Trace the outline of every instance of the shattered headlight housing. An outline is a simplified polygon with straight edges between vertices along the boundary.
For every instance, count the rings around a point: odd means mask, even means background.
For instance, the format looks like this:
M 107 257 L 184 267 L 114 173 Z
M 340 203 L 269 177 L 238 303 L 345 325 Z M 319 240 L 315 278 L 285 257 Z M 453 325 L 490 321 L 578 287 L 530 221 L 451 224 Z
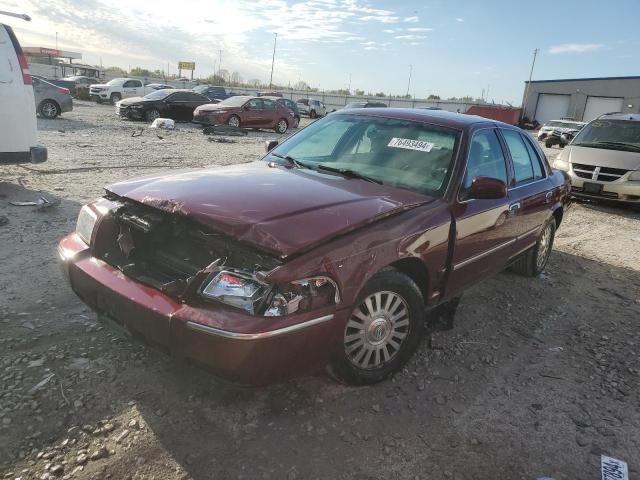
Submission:
M 252 315 L 280 316 L 317 309 L 336 304 L 341 300 L 336 283 L 328 277 L 322 276 L 308 278 L 291 282 L 285 285 L 276 287 L 259 281 L 254 275 L 234 270 L 224 270 L 215 273 L 205 282 L 199 293 L 205 297 L 243 310 Z
M 81 208 L 77 221 L 76 228 L 76 232 L 79 237 L 88 245 L 90 245 L 92 236 L 93 230 L 97 221 L 98 217 L 96 213 L 89 205 L 86 205 Z

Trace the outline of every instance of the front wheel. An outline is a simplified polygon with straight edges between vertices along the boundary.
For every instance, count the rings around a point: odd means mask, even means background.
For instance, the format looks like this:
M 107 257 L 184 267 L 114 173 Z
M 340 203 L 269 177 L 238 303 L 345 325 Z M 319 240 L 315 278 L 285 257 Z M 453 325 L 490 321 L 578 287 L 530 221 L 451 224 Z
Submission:
M 543 227 L 540 233 L 536 244 L 527 251 L 521 255 L 511 267 L 513 271 L 523 276 L 534 277 L 543 272 L 547 264 L 552 250 L 556 227 L 555 218 L 552 217 Z
M 343 345 L 341 356 L 329 366 L 329 373 L 340 381 L 355 385 L 371 384 L 381 381 L 391 374 L 400 370 L 410 358 L 419 344 L 424 330 L 425 310 L 424 301 L 420 290 L 413 280 L 399 271 L 388 269 L 375 274 L 361 292 L 343 332 Z
M 149 109 L 145 114 L 145 118 L 147 122 L 152 122 L 156 119 L 160 117 L 160 113 L 158 109 Z
M 310 114 L 310 118 L 314 119 L 317 118 L 317 114 L 315 110 L 311 110 Z
M 240 126 L 240 119 L 237 115 L 233 115 L 227 120 L 227 124 L 232 127 L 237 128 L 241 127 Z
M 287 132 L 288 126 L 287 121 L 284 119 L 280 119 L 277 123 L 275 129 L 276 133 L 283 134 Z
M 299 127 L 300 121 L 300 117 L 296 116 L 295 118 L 294 116 L 293 127 L 295 129 L 297 129 Z
M 554 145 L 554 144 L 555 143 L 550 140 L 546 140 L 545 143 L 545 147 L 550 148 Z
M 60 110 L 58 106 L 55 101 L 49 100 L 44 100 L 39 107 L 39 112 L 42 117 L 49 119 L 54 119 L 60 114 Z

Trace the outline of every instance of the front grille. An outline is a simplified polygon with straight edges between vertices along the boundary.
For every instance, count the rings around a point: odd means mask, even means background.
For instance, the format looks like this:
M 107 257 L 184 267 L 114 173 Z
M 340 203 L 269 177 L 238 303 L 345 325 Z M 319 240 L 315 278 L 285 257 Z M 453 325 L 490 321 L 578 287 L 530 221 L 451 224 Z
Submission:
M 607 167 L 603 167 L 576 163 L 572 163 L 572 167 L 574 172 L 577 176 L 582 178 L 605 182 L 611 182 L 617 180 L 626 174 L 629 170 Z

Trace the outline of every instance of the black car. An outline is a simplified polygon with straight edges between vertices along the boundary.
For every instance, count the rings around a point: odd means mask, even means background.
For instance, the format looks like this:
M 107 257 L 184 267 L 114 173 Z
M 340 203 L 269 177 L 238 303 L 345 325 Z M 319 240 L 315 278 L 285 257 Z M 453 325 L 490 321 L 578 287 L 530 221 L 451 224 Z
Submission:
M 357 102 L 352 102 L 347 104 L 344 108 L 346 109 L 357 108 L 384 108 L 388 106 L 385 103 L 372 101 L 355 101 Z
M 158 83 L 150 83 L 152 84 L 148 84 L 145 86 L 155 90 L 170 89 L 175 89 L 175 87 L 170 85 Z
M 211 100 L 217 100 L 221 101 L 226 99 L 232 96 L 228 94 L 224 87 L 220 86 L 204 85 L 198 85 L 191 90 L 205 96 Z
M 160 117 L 183 121 L 191 121 L 193 117 L 193 112 L 195 108 L 203 104 L 212 103 L 210 99 L 204 96 L 189 90 L 167 89 L 161 89 L 150 93 L 143 97 L 135 97 L 122 100 L 116 104 L 116 110 L 117 114 L 125 118 L 134 119 L 143 119 L 150 122 Z
M 293 111 L 294 115 L 294 119 L 293 123 L 292 128 L 298 128 L 300 121 L 301 115 L 300 117 L 300 112 L 298 108 L 296 103 L 292 100 L 280 97 L 274 96 L 264 96 L 261 98 L 267 98 L 276 102 Z

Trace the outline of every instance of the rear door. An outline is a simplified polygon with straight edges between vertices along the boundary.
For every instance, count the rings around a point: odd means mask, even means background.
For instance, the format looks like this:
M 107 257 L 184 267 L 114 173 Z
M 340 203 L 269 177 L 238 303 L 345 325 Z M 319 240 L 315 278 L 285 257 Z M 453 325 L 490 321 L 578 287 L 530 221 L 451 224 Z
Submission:
M 261 126 L 265 128 L 271 128 L 275 126 L 280 117 L 285 115 L 282 109 L 286 109 L 286 107 L 279 107 L 278 103 L 272 100 L 268 99 L 263 99 L 263 103 L 262 120 Z M 291 117 L 287 114 L 285 118 L 288 122 Z
M 516 253 L 532 246 L 537 239 L 541 227 L 551 214 L 551 208 L 553 201 L 552 186 L 547 174 L 544 164 L 528 135 L 517 130 L 501 129 L 502 135 L 506 144 L 513 170 L 513 178 L 509 188 L 509 204 L 510 216 L 515 220 L 514 227 L 516 231 Z
M 469 191 L 474 178 L 480 176 L 495 178 L 508 185 L 510 174 L 508 167 L 507 157 L 495 128 L 484 128 L 474 132 L 468 150 L 465 174 L 456 199 L 452 204 L 452 208 L 456 223 L 455 244 L 452 260 L 452 267 L 447 288 L 450 294 L 454 295 L 489 274 L 501 270 L 507 263 L 512 254 L 516 235 L 513 218 L 509 214 L 509 196 L 499 199 L 469 199 Z
M 0 77 L 0 117 L 2 125 L 0 129 L 0 164 L 22 162 L 31 160 L 30 148 L 37 145 L 37 127 L 35 105 L 32 81 L 24 55 L 15 35 L 9 26 L 0 24 Z
M 255 98 L 250 100 L 244 105 L 244 109 L 242 115 L 242 125 L 246 127 L 251 127 L 258 128 L 264 123 L 263 114 L 263 99 Z

